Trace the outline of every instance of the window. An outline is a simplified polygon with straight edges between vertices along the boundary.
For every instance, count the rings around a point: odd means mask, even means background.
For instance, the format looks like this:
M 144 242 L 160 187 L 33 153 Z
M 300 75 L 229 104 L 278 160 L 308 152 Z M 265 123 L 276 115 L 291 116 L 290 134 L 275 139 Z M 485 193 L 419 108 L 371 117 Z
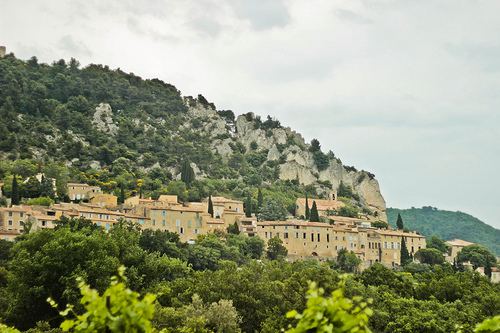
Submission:
M 199 232 L 199 229 L 194 229 L 193 233 L 196 234 L 200 233 Z
M 280 238 L 280 233 L 279 232 L 276 234 L 277 238 Z
M 303 233 L 303 239 L 307 239 L 307 233 Z
M 352 236 L 349 236 L 349 240 L 352 240 L 353 239 Z
M 284 230 L 288 230 L 289 228 L 289 226 L 284 226 Z
M 12 220 L 8 220 L 8 225 L 11 226 L 13 225 L 13 221 Z
M 284 234 L 284 239 L 288 239 L 288 234 L 286 231 Z
M 179 227 L 179 232 L 180 234 L 184 233 L 184 228 L 183 227 Z
M 200 222 L 198 219 L 196 222 L 196 227 L 199 228 L 200 226 Z
M 155 226 L 155 223 L 156 225 L 154 218 L 152 221 L 152 225 Z
M 46 226 L 46 221 L 42 221 L 42 226 Z
M 320 234 L 318 233 L 317 237 L 317 241 L 320 242 Z
M 156 211 L 154 209 L 152 212 L 153 217 L 154 216 L 156 215 Z
M 265 238 L 268 238 L 268 232 L 265 232 Z
M 106 227 L 105 225 L 107 231 L 108 230 L 110 229 L 110 223 L 106 223 Z
M 180 221 L 178 218 L 176 221 L 176 226 L 179 227 L 180 227 Z
M 357 239 L 356 235 L 355 237 L 354 235 L 354 241 L 358 240 Z
M 187 223 L 187 227 L 189 227 L 190 229 L 191 225 L 191 220 L 188 220 Z
M 19 221 L 19 226 L 23 226 L 24 222 L 23 221 Z
M 9 210 L 8 215 L 10 217 L 14 216 L 13 215 L 13 212 L 10 212 Z
M 139 223 L 142 224 L 144 224 L 144 220 L 143 219 L 139 219 Z
M 327 236 L 327 242 L 329 242 L 329 234 L 325 235 Z
M 196 213 L 196 217 L 198 220 L 199 216 L 199 212 Z
M 165 216 L 166 215 L 166 211 L 162 211 L 162 215 Z
M 345 236 L 341 237 L 344 238 L 341 240 L 345 241 L 346 239 L 346 237 Z
M 300 229 L 300 226 L 294 226 L 294 229 Z
M 166 225 L 166 221 L 164 219 L 162 222 L 163 227 L 164 226 Z
M 334 239 L 337 240 L 338 240 L 338 236 L 334 236 Z
M 22 217 L 20 218 L 24 217 L 24 213 L 22 212 L 20 212 L 19 215 L 19 217 Z
M 311 241 L 314 242 L 314 235 L 315 234 L 311 233 Z
M 101 226 L 101 223 L 99 222 L 97 222 L 97 226 Z

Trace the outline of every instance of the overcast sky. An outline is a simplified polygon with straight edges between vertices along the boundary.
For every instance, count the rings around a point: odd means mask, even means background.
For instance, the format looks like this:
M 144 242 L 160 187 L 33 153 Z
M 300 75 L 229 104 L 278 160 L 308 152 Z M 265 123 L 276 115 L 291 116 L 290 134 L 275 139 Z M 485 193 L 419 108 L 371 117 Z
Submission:
M 232 109 L 237 115 L 251 111 L 264 117 L 270 115 L 303 135 L 307 141 L 317 137 L 324 152 L 331 150 L 346 164 L 375 173 L 388 207 L 401 208 L 432 206 L 441 209 L 466 212 L 500 229 L 500 208 L 497 192 L 500 187 L 500 115 L 498 111 L 500 84 L 500 1 L 429 0 L 411 1 L 221 0 L 152 0 L 148 1 L 66 0 L 0 0 L 0 43 L 24 61 L 35 55 L 42 63 L 74 57 L 84 66 L 90 63 L 103 64 L 147 78 L 158 78 L 174 85 L 185 95 L 202 94 L 220 110 Z

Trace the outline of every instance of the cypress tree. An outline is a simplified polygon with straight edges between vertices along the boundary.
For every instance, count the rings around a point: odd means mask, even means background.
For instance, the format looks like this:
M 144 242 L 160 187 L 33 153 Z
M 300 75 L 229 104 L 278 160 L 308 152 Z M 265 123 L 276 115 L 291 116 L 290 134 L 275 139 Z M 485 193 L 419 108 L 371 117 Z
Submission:
M 403 230 L 404 228 L 403 220 L 402 219 L 400 214 L 398 213 L 397 223 L 396 223 L 398 231 L 399 230 Z
M 120 202 L 118 203 L 123 204 L 125 201 L 125 193 L 124 186 L 123 182 L 121 183 L 120 184 L 120 190 L 121 188 L 120 195 Z
M 208 212 L 211 216 L 213 219 L 214 212 L 213 207 L 213 203 L 211 197 L 212 196 L 209 196 L 208 205 Z
M 14 174 L 13 177 L 12 187 L 11 202 L 12 205 L 19 205 L 20 198 L 19 197 L 19 192 L 16 174 Z
M 308 219 L 312 222 L 320 222 L 319 216 L 317 208 L 316 203 L 314 200 L 313 203 L 310 214 L 310 219 Z
M 262 207 L 263 203 L 263 197 L 262 192 L 260 186 L 258 189 L 258 199 L 257 210 L 258 210 Z
M 305 209 L 305 219 L 308 220 L 309 220 L 310 216 L 310 213 L 308 203 L 308 198 L 306 194 Z
M 246 217 L 251 217 L 252 211 L 252 206 L 250 192 L 249 190 L 247 197 L 245 208 L 245 213 Z
M 402 266 L 406 265 L 406 262 L 410 259 L 410 255 L 406 246 L 404 237 L 402 237 L 401 247 L 400 256 L 400 262 Z
M 492 273 L 492 269 L 489 257 L 487 255 L 486 260 L 486 262 L 484 268 L 484 273 L 487 277 L 491 279 Z
M 189 158 L 186 157 L 183 162 L 183 164 L 181 170 L 181 181 L 183 181 L 189 189 L 189 184 L 193 181 L 195 180 L 195 176 L 193 168 L 191 167 Z

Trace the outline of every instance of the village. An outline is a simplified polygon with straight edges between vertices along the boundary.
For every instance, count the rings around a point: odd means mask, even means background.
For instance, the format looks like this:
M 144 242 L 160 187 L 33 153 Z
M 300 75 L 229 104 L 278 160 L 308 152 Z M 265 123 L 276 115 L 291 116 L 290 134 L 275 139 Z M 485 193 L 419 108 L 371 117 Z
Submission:
M 157 200 L 145 199 L 135 196 L 129 198 L 122 204 L 118 205 L 118 198 L 114 195 L 103 193 L 99 187 L 86 184 L 68 183 L 68 194 L 72 202 L 54 204 L 49 207 L 24 205 L 0 208 L 0 238 L 12 241 L 23 232 L 26 223 L 30 224 L 30 233 L 45 228 L 54 228 L 54 221 L 64 216 L 68 218 L 84 218 L 108 230 L 121 220 L 137 223 L 141 228 L 174 232 L 179 234 L 180 241 L 194 244 L 199 234 L 205 235 L 217 229 L 225 231 L 228 226 L 237 224 L 241 233 L 250 237 L 259 237 L 267 243 L 273 236 L 281 239 L 288 252 L 287 259 L 292 261 L 296 260 L 315 259 L 321 261 L 337 259 L 339 250 L 345 249 L 354 254 L 363 261 L 359 270 L 363 270 L 378 262 L 388 267 L 398 267 L 402 264 L 400 256 L 403 237 L 409 253 L 413 256 L 418 250 L 426 247 L 426 238 L 416 232 L 405 232 L 401 230 L 381 229 L 372 226 L 372 221 L 361 215 L 360 219 L 331 215 L 333 210 L 344 204 L 339 200 L 309 200 L 308 205 L 310 210 L 315 201 L 320 216 L 324 222 L 308 222 L 303 219 L 306 208 L 306 198 L 298 198 L 296 202 L 296 215 L 288 217 L 286 221 L 258 221 L 256 216 L 245 217 L 243 202 L 219 196 L 211 197 L 213 216 L 209 211 L 209 197 L 201 202 L 189 202 L 179 203 L 176 195 L 161 195 Z M 444 258 L 452 264 L 460 249 L 472 243 L 459 240 L 447 241 L 451 249 Z M 492 279 L 500 279 L 500 272 L 495 271 Z

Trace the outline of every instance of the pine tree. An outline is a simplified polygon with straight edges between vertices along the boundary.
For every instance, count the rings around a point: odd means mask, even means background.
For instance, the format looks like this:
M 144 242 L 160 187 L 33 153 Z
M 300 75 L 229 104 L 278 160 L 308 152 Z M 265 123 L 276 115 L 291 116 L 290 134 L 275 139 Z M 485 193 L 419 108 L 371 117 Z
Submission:
M 260 186 L 258 189 L 258 199 L 257 210 L 258 210 L 262 207 L 263 203 L 263 197 L 262 192 Z
M 310 214 L 310 219 L 308 219 L 312 222 L 320 222 L 319 216 L 316 203 L 314 200 L 313 203 Z
M 13 177 L 12 187 L 11 202 L 12 205 L 19 205 L 20 198 L 19 197 L 19 192 L 16 174 L 14 174 Z
M 406 246 L 405 239 L 406 238 L 402 237 L 401 247 L 400 258 L 400 263 L 402 266 L 406 265 L 407 261 L 412 258 L 410 256 L 410 255 Z
M 397 223 L 396 223 L 398 231 L 399 230 L 403 230 L 404 228 L 403 220 L 402 219 L 400 214 L 398 213 Z
M 308 198 L 306 194 L 305 209 L 305 219 L 308 220 L 309 220 L 310 216 L 309 206 L 308 203 Z
M 212 196 L 209 196 L 208 205 L 208 212 L 211 216 L 213 219 L 214 212 L 213 207 L 213 203 L 211 197 Z
M 252 206 L 250 192 L 249 190 L 247 197 L 245 208 L 245 213 L 246 217 L 251 217 L 252 211 Z

